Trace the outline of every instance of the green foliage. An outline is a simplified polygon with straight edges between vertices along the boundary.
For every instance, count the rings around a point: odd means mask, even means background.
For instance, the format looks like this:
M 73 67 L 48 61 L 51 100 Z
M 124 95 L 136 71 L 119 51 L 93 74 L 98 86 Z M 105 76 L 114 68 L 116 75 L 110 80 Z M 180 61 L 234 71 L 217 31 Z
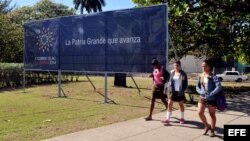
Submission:
M 135 3 L 138 4 L 139 7 L 143 6 L 147 6 L 159 4 L 164 3 L 164 0 L 131 0 Z
M 23 38 L 22 26 L 11 22 L 6 15 L 0 14 L 0 54 L 1 54 L 0 58 L 0 62 L 22 62 Z
M 23 66 L 22 64 L 10 63 L 0 63 L 0 88 L 3 87 L 8 87 L 12 86 L 14 87 L 19 86 L 21 85 L 22 75 Z
M 37 16 L 36 15 L 34 11 L 36 10 L 32 7 L 26 6 L 22 6 L 24 7 L 18 8 L 7 15 L 8 17 L 11 21 L 12 22 L 16 23 L 17 24 L 22 25 L 26 22 L 36 19 L 36 17 L 39 17 Z
M 73 15 L 75 14 L 75 10 L 72 8 L 68 8 L 67 6 L 60 4 L 55 3 L 50 0 L 42 0 L 32 6 L 25 6 L 17 9 L 13 11 L 8 15 L 12 22 L 19 23 L 17 24 L 22 24 L 25 22 L 31 21 L 34 20 L 39 20 L 43 19 L 52 18 L 60 16 Z
M 168 0 L 169 12 L 169 27 L 170 35 L 173 41 L 179 57 L 185 56 L 188 52 L 199 56 L 205 55 L 212 58 L 234 58 L 240 61 L 246 62 L 250 63 L 250 4 L 247 0 L 222 0 L 218 1 L 210 0 L 202 0 L 198 3 L 189 3 L 191 2 L 186 0 L 178 1 L 172 0 Z M 138 6 L 143 6 L 157 4 L 162 3 L 162 0 L 148 0 L 148 2 L 145 0 L 133 0 L 134 3 L 138 4 Z M 173 58 L 174 56 L 173 50 L 170 47 L 170 58 Z
M 23 81 L 23 64 L 19 63 L 0 63 L 0 88 L 15 87 L 21 86 Z M 49 83 L 56 83 L 57 81 L 57 72 L 26 72 L 26 76 L 25 74 L 26 80 L 26 85 L 31 85 Z M 75 81 L 79 81 L 79 74 L 71 73 L 63 73 L 62 76 L 62 82 L 67 82 L 71 81 L 71 82 Z
M 198 32 L 200 33 L 202 32 L 207 33 L 197 37 L 197 41 L 207 45 L 206 51 L 207 51 L 209 56 L 216 57 L 221 58 L 219 57 L 225 56 L 228 58 L 234 58 L 240 61 L 243 56 L 245 62 L 250 63 L 250 55 L 249 57 L 250 49 L 249 51 L 250 45 L 250 18 L 249 20 L 250 14 L 250 3 L 246 1 L 242 0 L 238 1 L 234 0 L 228 0 L 216 1 L 209 0 L 201 2 L 201 7 L 193 11 L 198 13 L 198 20 L 202 23 L 200 27 L 204 27 Z
M 69 10 L 68 6 L 66 6 L 62 4 L 58 4 L 53 2 L 54 1 L 48 0 L 42 0 L 40 1 L 32 7 L 34 10 L 35 17 L 32 17 L 36 20 L 41 19 L 52 18 L 60 16 L 73 15 L 75 14 L 75 10 L 71 8 Z

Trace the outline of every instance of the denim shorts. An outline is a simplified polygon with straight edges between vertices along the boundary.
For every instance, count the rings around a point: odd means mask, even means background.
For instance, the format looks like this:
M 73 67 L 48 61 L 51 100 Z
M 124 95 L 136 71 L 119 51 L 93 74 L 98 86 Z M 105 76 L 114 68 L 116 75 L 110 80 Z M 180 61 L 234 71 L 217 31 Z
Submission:
M 202 98 L 200 98 L 198 102 L 205 105 L 206 106 L 210 105 L 216 107 L 217 107 L 217 103 L 216 100 L 208 100 L 210 101 L 205 100 Z

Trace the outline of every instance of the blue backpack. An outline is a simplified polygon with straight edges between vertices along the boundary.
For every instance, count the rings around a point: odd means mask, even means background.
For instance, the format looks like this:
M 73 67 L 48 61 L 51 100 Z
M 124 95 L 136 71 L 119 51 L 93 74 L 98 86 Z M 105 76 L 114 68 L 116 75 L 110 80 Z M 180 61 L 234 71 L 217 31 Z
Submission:
M 227 108 L 227 104 L 225 96 L 223 90 L 218 94 L 217 93 L 216 100 L 217 104 L 217 108 L 219 111 L 223 111 Z
M 224 92 L 222 89 L 216 96 L 217 110 L 221 111 L 222 112 L 227 108 L 227 104 L 226 99 L 224 93 Z M 202 76 L 202 75 L 198 76 L 201 78 L 199 78 L 201 82 L 202 84 L 204 80 Z M 204 83 L 203 86 L 204 88 Z

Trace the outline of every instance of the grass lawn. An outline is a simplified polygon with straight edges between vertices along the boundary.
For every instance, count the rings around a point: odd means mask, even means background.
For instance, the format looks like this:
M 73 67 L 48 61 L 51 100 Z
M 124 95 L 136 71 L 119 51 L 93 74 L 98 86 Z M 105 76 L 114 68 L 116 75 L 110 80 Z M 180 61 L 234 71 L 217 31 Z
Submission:
M 39 140 L 53 137 L 77 131 L 101 126 L 131 119 L 145 116 L 148 114 L 149 110 L 151 90 L 152 79 L 148 78 L 142 78 L 138 77 L 134 78 L 141 89 L 141 94 L 139 95 L 138 91 L 130 78 L 127 78 L 127 86 L 130 88 L 121 88 L 113 87 L 113 77 L 108 77 L 108 97 L 117 104 L 103 104 L 104 98 L 102 95 L 104 94 L 104 77 L 90 77 L 97 89 L 96 93 L 86 78 L 82 77 L 80 82 L 63 83 L 62 87 L 68 98 L 56 98 L 58 89 L 57 84 L 34 86 L 27 88 L 24 94 L 22 89 L 0 91 L 0 140 L 9 141 L 22 141 Z M 156 113 L 161 111 L 164 107 L 158 99 L 159 103 L 156 104 L 154 112 Z
M 134 78 L 141 89 L 141 94 L 139 95 L 138 91 L 130 78 L 127 78 L 127 84 L 128 88 L 121 88 L 113 87 L 113 77 L 108 77 L 108 97 L 117 104 L 103 104 L 104 98 L 102 95 L 104 94 L 104 77 L 90 77 L 97 89 L 96 93 L 85 77 L 81 77 L 81 82 L 74 82 L 62 84 L 62 87 L 68 98 L 57 98 L 57 90 L 58 92 L 57 84 L 33 86 L 26 89 L 26 93 L 21 89 L 4 90 L 0 91 L 0 140 L 9 141 L 28 141 L 45 139 L 61 135 L 86 129 L 98 127 L 135 118 L 146 116 L 149 112 L 150 101 L 149 100 L 151 94 L 151 90 L 152 79 L 138 77 Z M 161 103 L 159 99 L 155 107 L 154 113 L 162 112 L 160 111 L 165 108 Z M 236 83 L 240 86 L 245 83 Z M 176 102 L 173 107 L 178 107 Z M 236 86 L 229 83 L 229 84 L 225 83 L 227 85 Z M 195 84 L 191 80 L 190 84 Z M 249 86 L 250 82 L 245 84 Z

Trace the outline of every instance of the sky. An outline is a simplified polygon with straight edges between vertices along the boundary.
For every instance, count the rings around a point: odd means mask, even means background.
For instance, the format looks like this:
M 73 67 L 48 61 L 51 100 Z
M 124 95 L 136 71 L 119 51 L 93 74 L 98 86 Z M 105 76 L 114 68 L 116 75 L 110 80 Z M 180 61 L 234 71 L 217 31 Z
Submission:
M 133 0 L 105 0 L 106 4 L 106 5 L 107 6 L 103 7 L 103 11 L 108 11 L 122 9 L 132 8 L 136 6 L 135 5 L 132 1 Z M 16 3 L 18 7 L 25 6 L 31 6 L 39 1 L 40 0 L 13 0 L 13 3 Z M 70 7 L 70 8 L 74 8 L 73 1 L 74 0 L 52 0 L 52 1 L 57 3 L 61 3 Z

